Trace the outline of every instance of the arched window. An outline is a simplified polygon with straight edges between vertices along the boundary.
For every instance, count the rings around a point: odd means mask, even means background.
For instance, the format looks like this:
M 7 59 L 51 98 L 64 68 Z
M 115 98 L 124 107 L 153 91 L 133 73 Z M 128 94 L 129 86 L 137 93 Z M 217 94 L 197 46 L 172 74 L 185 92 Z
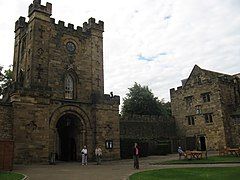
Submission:
M 74 87 L 72 86 L 74 86 L 73 79 L 68 73 L 65 78 L 65 98 L 68 99 L 73 99 L 73 91 Z

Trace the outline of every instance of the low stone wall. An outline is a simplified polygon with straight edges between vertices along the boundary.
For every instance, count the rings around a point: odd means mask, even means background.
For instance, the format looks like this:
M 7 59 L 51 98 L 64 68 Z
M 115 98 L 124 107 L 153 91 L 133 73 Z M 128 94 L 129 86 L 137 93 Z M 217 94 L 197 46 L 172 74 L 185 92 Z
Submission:
M 127 116 L 121 117 L 120 122 L 120 138 L 123 139 L 125 138 L 130 139 L 152 139 L 150 140 L 156 139 L 156 141 L 160 139 L 167 139 L 175 137 L 175 122 L 173 118 L 166 119 L 161 116 L 149 116 L 143 115 L 145 116 L 137 115 L 131 115 Z
M 175 122 L 173 118 L 169 118 L 167 119 L 161 116 L 154 116 L 142 115 L 144 116 L 132 114 L 134 115 L 128 115 L 120 118 L 120 134 L 121 158 L 129 158 L 132 154 L 132 149 L 135 141 L 139 144 L 141 153 L 142 156 L 155 155 L 163 154 L 172 153 L 174 147 L 172 145 L 172 139 L 176 138 L 175 131 L 176 133 L 175 126 Z

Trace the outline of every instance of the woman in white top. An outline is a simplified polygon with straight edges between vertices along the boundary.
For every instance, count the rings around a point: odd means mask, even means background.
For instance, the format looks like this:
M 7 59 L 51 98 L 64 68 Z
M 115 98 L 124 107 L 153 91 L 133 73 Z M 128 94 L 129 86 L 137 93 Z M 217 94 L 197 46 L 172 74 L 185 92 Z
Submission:
M 87 165 L 87 149 L 85 145 L 81 151 L 82 157 L 82 165 Z

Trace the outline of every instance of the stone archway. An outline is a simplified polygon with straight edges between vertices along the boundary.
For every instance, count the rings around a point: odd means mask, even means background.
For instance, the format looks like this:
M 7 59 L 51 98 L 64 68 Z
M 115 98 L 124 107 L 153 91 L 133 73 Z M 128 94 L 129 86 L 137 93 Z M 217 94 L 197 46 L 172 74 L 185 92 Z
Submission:
M 83 129 L 83 126 L 81 122 L 78 117 L 73 114 L 68 113 L 70 114 L 64 114 L 58 121 L 56 127 L 57 131 L 56 132 L 56 140 L 55 145 L 56 143 L 55 149 L 57 156 L 56 158 L 59 160 L 68 161 L 75 161 L 78 159 L 77 154 L 78 151 L 79 153 L 79 148 L 83 146 L 84 144 L 84 139 L 85 139 L 82 133 Z
M 71 105 L 66 105 L 58 108 L 53 112 L 49 120 L 49 129 L 50 127 L 49 136 L 49 153 L 56 153 L 58 159 L 66 161 L 71 161 L 81 159 L 79 153 L 81 149 L 87 142 L 86 142 L 88 138 L 90 129 L 91 131 L 91 126 L 89 118 L 83 110 L 77 106 Z

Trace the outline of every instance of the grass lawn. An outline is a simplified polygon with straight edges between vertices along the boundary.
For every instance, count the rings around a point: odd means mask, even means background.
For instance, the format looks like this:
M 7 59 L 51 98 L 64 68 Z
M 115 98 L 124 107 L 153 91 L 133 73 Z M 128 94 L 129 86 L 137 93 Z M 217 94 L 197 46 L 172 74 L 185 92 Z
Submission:
M 157 163 L 153 163 L 156 164 L 207 164 L 224 163 L 240 163 L 240 157 L 238 157 L 229 155 L 227 156 L 211 156 L 206 159 L 207 158 L 205 158 L 198 160 L 194 159 L 190 160 L 182 158 L 181 160 L 177 159 L 178 160 L 173 160 Z
M 187 168 L 167 169 L 153 170 L 149 171 L 141 172 L 131 175 L 129 179 L 132 180 L 236 180 L 240 178 L 240 167 L 226 167 L 220 168 L 208 168 L 204 167 L 206 168 Z
M 11 172 L 0 172 L 0 180 L 21 180 L 24 176 L 23 175 Z

